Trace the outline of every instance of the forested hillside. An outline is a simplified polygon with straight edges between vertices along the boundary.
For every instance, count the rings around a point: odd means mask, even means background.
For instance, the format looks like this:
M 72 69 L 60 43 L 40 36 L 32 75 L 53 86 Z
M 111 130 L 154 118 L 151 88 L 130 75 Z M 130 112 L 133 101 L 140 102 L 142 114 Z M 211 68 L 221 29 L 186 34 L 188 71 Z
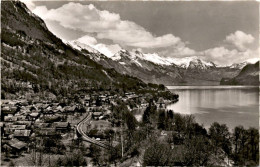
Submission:
M 1 44 L 2 50 L 1 54 L 2 88 L 2 98 L 10 98 L 25 97 L 29 98 L 35 96 L 49 97 L 62 96 L 70 96 L 74 93 L 76 93 L 99 90 L 110 90 L 110 92 L 137 91 L 145 88 L 148 86 L 139 79 L 126 75 L 122 75 L 111 69 L 107 69 L 93 61 L 88 57 L 64 43 L 49 31 L 41 19 L 29 11 L 25 5 L 18 1 L 6 1 L 2 3 L 2 12 L 1 19 L 2 23 Z

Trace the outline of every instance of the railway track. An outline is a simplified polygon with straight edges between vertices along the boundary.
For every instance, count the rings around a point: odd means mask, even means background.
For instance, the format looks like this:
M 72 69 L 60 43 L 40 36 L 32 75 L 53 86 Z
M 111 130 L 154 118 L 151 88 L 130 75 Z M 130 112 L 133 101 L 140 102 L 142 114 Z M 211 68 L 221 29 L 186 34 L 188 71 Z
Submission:
M 111 146 L 108 146 L 110 145 L 104 143 L 91 138 L 86 135 L 82 129 L 82 127 L 84 124 L 85 123 L 89 123 L 91 119 L 91 115 L 93 115 L 89 112 L 85 118 L 78 123 L 76 129 L 77 131 L 81 136 L 83 140 L 96 145 L 107 149 L 111 148 Z

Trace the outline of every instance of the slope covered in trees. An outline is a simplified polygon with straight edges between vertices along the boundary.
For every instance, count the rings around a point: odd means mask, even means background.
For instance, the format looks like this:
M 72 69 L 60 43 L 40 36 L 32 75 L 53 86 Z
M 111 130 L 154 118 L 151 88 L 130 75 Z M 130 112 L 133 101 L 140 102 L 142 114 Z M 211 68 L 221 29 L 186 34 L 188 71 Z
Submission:
M 40 96 L 39 98 L 60 96 L 65 97 L 71 97 L 72 94 L 92 91 L 108 90 L 112 93 L 115 92 L 136 91 L 148 88 L 147 84 L 136 78 L 120 74 L 114 70 L 105 68 L 95 62 L 85 55 L 65 44 L 48 30 L 43 20 L 31 13 L 23 3 L 18 1 L 4 1 L 1 5 L 1 20 L 2 24 L 1 35 L 1 46 L 2 50 L 1 54 L 2 88 L 2 98 L 14 99 L 18 97 L 23 97 Z

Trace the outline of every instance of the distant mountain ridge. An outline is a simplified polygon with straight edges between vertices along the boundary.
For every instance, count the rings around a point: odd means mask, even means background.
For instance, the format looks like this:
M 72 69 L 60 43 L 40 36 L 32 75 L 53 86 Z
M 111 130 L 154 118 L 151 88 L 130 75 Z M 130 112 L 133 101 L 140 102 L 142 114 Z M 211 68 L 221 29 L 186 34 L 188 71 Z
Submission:
M 181 68 L 185 68 L 187 69 L 190 65 L 190 68 L 196 68 L 206 69 L 210 67 L 227 67 L 231 68 L 242 69 L 245 65 L 249 64 L 253 64 L 259 60 L 258 58 L 250 59 L 247 61 L 239 63 L 235 63 L 231 65 L 227 66 L 222 66 L 218 65 L 213 62 L 211 62 L 205 61 L 196 56 L 187 57 L 181 58 L 161 57 L 156 53 L 142 53 L 141 51 L 137 50 L 130 51 L 123 49 L 122 49 L 116 53 L 112 56 L 109 56 L 105 54 L 100 53 L 99 51 L 88 45 L 82 43 L 76 40 L 73 41 L 69 41 L 68 44 L 69 44 L 73 47 L 79 50 L 84 49 L 88 50 L 90 52 L 95 53 L 99 53 L 99 55 L 102 55 L 113 60 L 118 60 L 121 58 L 121 54 L 126 53 L 127 53 L 129 57 L 135 59 L 137 58 L 149 61 L 154 63 L 155 64 L 165 66 L 169 65 L 167 66 L 175 65 Z
M 223 78 L 221 81 L 221 85 L 259 85 L 259 60 L 257 63 L 253 64 L 248 64 L 245 66 L 243 68 L 238 75 L 233 78 Z
M 109 57 L 101 53 L 97 53 L 96 50 L 93 52 L 92 49 L 87 49 L 91 46 L 87 46 L 87 47 L 80 48 L 84 54 L 85 50 L 95 53 L 89 56 L 97 62 L 108 68 L 113 68 L 120 73 L 124 74 L 128 74 L 136 77 L 142 80 L 147 83 L 151 82 L 152 83 L 162 84 L 169 85 L 219 85 L 222 78 L 231 78 L 236 76 L 244 66 L 250 62 L 239 63 L 228 66 L 220 66 L 212 62 L 208 62 L 200 59 L 196 56 L 191 57 L 179 58 L 160 57 L 157 53 L 149 54 L 145 54 L 138 50 L 129 51 L 123 49 L 119 51 L 112 56 Z

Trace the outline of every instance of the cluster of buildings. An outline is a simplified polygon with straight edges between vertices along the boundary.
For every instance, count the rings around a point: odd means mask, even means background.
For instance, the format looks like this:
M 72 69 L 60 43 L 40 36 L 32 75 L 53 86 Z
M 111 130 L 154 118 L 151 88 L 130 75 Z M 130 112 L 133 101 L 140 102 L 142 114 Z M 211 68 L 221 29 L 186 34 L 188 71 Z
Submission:
M 134 101 L 138 108 L 146 108 L 149 104 L 144 96 L 139 96 L 132 92 L 128 92 L 123 96 L 103 94 L 81 95 L 78 98 L 78 103 L 74 102 L 69 105 L 65 103 L 58 103 L 54 101 L 37 101 L 29 102 L 25 100 L 9 101 L 2 101 L 1 108 L 1 138 L 3 151 L 9 150 L 15 154 L 18 154 L 29 149 L 28 144 L 35 138 L 41 136 L 48 137 L 52 137 L 56 135 L 61 135 L 67 133 L 72 129 L 71 125 L 67 119 L 69 115 L 82 114 L 87 111 L 91 111 L 92 115 L 93 125 L 90 125 L 89 129 L 98 129 L 103 130 L 108 127 L 111 128 L 111 124 L 108 120 L 110 117 L 111 112 L 109 108 L 112 105 L 116 105 L 116 100 L 129 101 Z M 155 104 L 160 108 L 165 108 L 165 103 L 162 97 Z
M 1 108 L 1 135 L 2 145 L 3 151 L 7 151 L 11 152 L 15 154 L 19 154 L 24 151 L 29 149 L 29 145 L 31 141 L 37 137 L 43 136 L 48 137 L 59 135 L 63 134 L 70 131 L 71 127 L 69 122 L 67 122 L 67 115 L 72 114 L 81 111 L 78 106 L 64 106 L 59 103 L 38 102 L 31 104 L 25 101 L 2 101 Z

